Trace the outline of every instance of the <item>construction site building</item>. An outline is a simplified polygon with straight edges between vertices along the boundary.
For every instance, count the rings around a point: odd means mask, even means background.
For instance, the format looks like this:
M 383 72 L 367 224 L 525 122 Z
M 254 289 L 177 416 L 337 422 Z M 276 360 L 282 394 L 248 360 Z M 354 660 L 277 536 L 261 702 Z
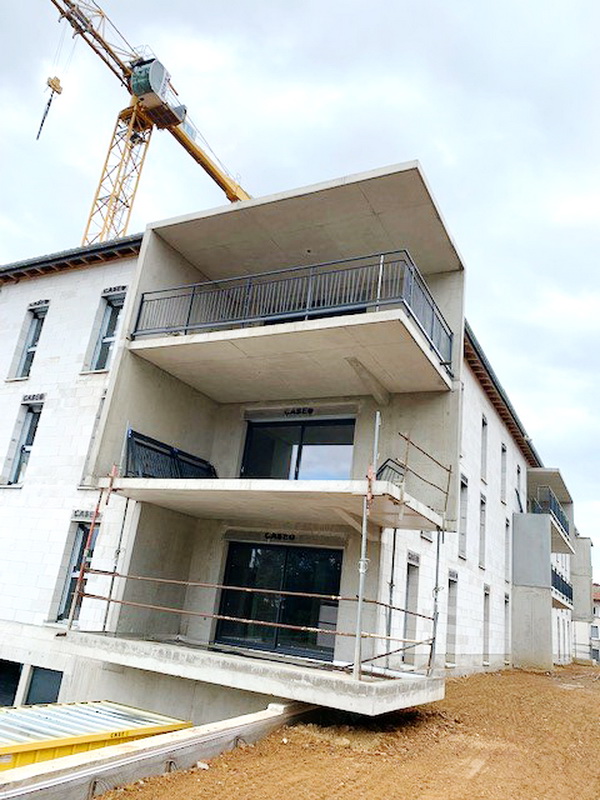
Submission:
M 0 267 L 0 470 L 0 610 L 0 683 L 3 703 L 107 699 L 202 722 L 260 709 L 278 697 L 371 715 L 439 699 L 445 675 L 516 666 L 546 667 L 573 659 L 574 623 L 592 619 L 574 595 L 573 564 L 583 599 L 590 580 L 589 541 L 576 533 L 572 498 L 559 471 L 545 467 L 464 316 L 464 266 L 417 161 L 149 225 L 144 234 Z

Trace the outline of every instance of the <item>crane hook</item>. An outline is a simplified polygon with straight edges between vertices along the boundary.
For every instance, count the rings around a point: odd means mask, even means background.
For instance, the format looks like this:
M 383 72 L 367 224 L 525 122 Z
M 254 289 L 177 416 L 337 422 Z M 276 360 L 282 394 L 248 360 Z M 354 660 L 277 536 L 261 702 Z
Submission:
M 47 86 L 52 90 L 46 106 L 36 138 L 37 141 L 39 138 L 48 113 L 55 94 L 62 94 L 62 87 L 59 78 L 55 76 L 47 79 Z

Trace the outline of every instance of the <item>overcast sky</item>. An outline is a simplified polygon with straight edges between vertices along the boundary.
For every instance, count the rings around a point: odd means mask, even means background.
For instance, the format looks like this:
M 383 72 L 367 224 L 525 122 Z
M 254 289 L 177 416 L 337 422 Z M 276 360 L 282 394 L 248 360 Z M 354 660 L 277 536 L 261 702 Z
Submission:
M 190 116 L 225 163 L 254 197 L 412 159 L 419 159 L 467 267 L 467 317 L 546 465 L 560 468 L 576 503 L 576 522 L 582 535 L 596 537 L 595 574 L 600 577 L 599 413 L 600 288 L 597 263 L 600 252 L 600 3 L 596 0 L 368 0 L 169 0 L 103 0 L 102 6 L 132 45 L 148 44 L 166 65 Z M 0 148 L 2 191 L 0 195 L 0 264 L 79 245 L 117 112 L 128 102 L 123 87 L 81 40 L 76 45 L 50 0 L 3 0 L 0 33 Z M 222 204 L 222 194 L 168 134 L 154 133 L 129 232 L 142 231 L 147 222 Z M 45 80 L 57 73 L 65 90 L 54 102 L 39 142 L 35 138 L 47 98 Z

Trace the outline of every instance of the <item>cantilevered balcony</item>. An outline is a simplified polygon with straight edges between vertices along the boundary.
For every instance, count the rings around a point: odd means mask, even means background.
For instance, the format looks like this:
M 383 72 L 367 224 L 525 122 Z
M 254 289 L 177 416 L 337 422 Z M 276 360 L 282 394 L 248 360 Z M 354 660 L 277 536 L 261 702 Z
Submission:
M 561 575 L 555 567 L 551 567 L 552 596 L 553 606 L 563 608 L 572 609 L 573 605 L 573 585 Z
M 550 516 L 552 524 L 552 552 L 573 554 L 573 550 L 570 539 L 570 530 L 568 518 L 558 499 L 550 487 L 546 486 L 538 486 L 535 497 L 530 498 L 529 503 L 529 509 L 531 513 L 542 514 L 546 514 Z
M 121 477 L 110 481 L 114 490 L 127 497 L 199 518 L 266 525 L 297 523 L 303 525 L 345 524 L 360 532 L 364 496 L 369 492 L 372 497 L 369 520 L 370 535 L 377 539 L 380 528 L 435 530 L 443 526 L 443 511 L 428 505 L 426 499 L 412 494 L 411 489 L 423 486 L 423 478 L 410 467 L 411 455 L 417 446 L 411 443 L 406 450 L 407 463 L 388 458 L 378 469 L 373 481 L 351 479 L 349 472 L 352 444 L 323 447 L 324 455 L 317 456 L 320 445 L 297 447 L 288 442 L 287 454 L 282 454 L 286 446 L 280 441 L 276 463 L 267 464 L 268 438 L 254 437 L 254 447 L 246 443 L 247 458 L 241 468 L 248 477 L 218 477 L 216 470 L 208 461 L 129 429 L 126 436 L 125 458 Z M 447 490 L 431 481 L 425 483 L 437 492 L 438 505 L 447 503 Z M 251 457 L 261 450 L 260 463 L 252 465 Z M 324 443 L 332 440 L 326 437 L 316 438 L 313 430 L 312 441 Z M 348 427 L 330 420 L 324 427 Z M 300 454 L 306 452 L 308 465 L 305 470 Z M 108 486 L 109 479 L 100 479 L 101 486 Z M 433 460 L 421 450 L 421 458 Z
M 353 259 L 268 272 L 144 293 L 133 333 L 132 351 L 220 402 L 234 402 L 304 396 L 317 397 L 364 394 L 370 392 L 440 391 L 450 389 L 452 333 L 418 270 L 406 250 Z

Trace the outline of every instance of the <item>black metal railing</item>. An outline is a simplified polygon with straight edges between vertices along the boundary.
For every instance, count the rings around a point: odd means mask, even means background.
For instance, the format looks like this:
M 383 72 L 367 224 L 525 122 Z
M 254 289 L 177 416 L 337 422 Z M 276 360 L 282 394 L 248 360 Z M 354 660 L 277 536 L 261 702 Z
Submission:
M 552 569 L 552 587 L 557 591 L 572 605 L 573 601 L 573 589 L 572 584 L 567 581 L 553 566 Z
M 380 481 L 388 481 L 400 487 L 404 482 L 406 474 L 406 466 L 395 459 L 387 458 L 378 469 L 376 473 L 376 479 Z
M 161 478 L 167 479 L 198 478 L 218 478 L 216 470 L 208 461 L 170 446 L 164 443 L 129 429 L 127 433 L 126 448 L 126 459 L 124 477 Z
M 538 487 L 537 492 L 537 496 L 529 499 L 529 505 L 531 513 L 551 514 L 568 538 L 570 536 L 569 521 L 559 501 L 553 492 L 549 487 Z
M 293 268 L 143 293 L 133 337 L 171 333 L 185 333 L 264 324 L 378 310 L 383 307 L 403 305 L 421 329 L 443 364 L 449 367 L 452 355 L 452 333 L 431 295 L 425 282 L 406 250 L 346 260 Z

